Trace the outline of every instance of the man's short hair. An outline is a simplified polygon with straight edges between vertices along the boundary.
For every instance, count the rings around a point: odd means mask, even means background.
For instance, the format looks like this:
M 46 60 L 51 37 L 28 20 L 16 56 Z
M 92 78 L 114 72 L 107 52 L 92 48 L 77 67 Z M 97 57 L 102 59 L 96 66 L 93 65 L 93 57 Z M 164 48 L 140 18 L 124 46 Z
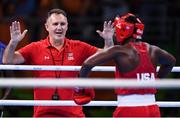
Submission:
M 55 8 L 56 9 L 51 9 L 47 14 L 46 20 L 53 14 L 61 14 L 65 16 L 66 18 L 67 16 L 67 15 L 65 11 L 61 9 Z

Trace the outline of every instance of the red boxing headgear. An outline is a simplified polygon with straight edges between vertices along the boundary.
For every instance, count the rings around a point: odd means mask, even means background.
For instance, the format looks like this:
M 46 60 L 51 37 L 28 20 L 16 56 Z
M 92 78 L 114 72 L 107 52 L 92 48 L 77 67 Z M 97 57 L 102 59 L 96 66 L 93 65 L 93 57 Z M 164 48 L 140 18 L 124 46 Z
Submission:
M 130 13 L 128 13 L 128 14 L 121 17 L 116 17 L 114 21 L 116 36 L 116 40 L 121 43 L 125 41 L 124 40 L 132 36 L 132 37 L 136 39 L 139 39 L 143 38 L 141 37 L 143 33 L 144 28 L 144 24 L 142 24 L 142 22 L 138 19 L 140 18 L 136 18 L 137 23 L 133 23 L 125 21 L 125 19 L 131 16 L 135 17 L 136 16 Z

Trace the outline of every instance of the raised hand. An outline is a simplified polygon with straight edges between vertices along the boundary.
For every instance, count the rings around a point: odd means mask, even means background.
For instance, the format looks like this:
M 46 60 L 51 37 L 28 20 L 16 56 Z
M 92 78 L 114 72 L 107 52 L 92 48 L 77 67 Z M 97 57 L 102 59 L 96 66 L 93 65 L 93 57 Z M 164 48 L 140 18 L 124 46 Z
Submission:
M 114 24 L 110 21 L 107 22 L 106 20 L 104 23 L 103 31 L 97 30 L 96 32 L 105 40 L 112 40 L 113 39 L 114 31 Z
M 16 44 L 22 40 L 27 32 L 27 30 L 24 30 L 22 34 L 21 31 L 20 23 L 17 21 L 12 22 L 12 25 L 10 26 L 10 30 L 11 42 Z

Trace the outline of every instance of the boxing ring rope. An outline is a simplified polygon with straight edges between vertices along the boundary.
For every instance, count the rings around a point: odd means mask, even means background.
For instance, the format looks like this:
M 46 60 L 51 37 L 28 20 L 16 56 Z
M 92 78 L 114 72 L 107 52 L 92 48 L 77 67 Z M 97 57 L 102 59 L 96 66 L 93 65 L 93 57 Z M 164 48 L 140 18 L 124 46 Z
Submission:
M 70 78 L 66 79 L 52 79 L 48 78 L 44 79 L 23 78 L 19 79 L 15 78 L 7 78 L 5 79 L 0 79 L 0 87 L 28 87 L 26 88 L 35 87 L 86 87 L 105 88 L 109 88 L 124 87 L 124 88 L 128 87 L 128 88 L 132 87 L 137 87 L 142 88 L 146 87 L 146 88 L 150 87 L 159 88 L 169 88 L 173 89 L 176 88 L 180 88 L 180 80 L 175 79 L 157 80 L 150 83 L 144 81 L 140 82 L 136 80 L 116 80 L 111 78 L 107 79 L 98 78 L 88 79 L 81 79 L 83 78 L 77 79 Z M 7 106 L 76 106 L 76 104 L 72 101 L 63 100 L 59 101 L 45 100 L 0 100 L 0 105 Z M 34 66 L 30 65 L 0 65 L 0 70 L 42 70 L 55 71 L 53 70 L 60 71 L 79 71 L 81 67 L 82 66 L 46 66 L 38 65 Z M 91 101 L 91 102 L 83 106 L 117 106 L 117 101 Z M 180 102 L 176 101 L 157 101 L 157 104 L 161 107 L 180 107 Z M 111 66 L 97 66 L 92 69 L 92 71 L 102 71 L 111 72 L 115 71 L 115 67 Z M 172 72 L 180 72 L 180 67 L 173 67 Z M 157 72 L 159 69 L 159 67 L 157 67 Z
M 5 106 L 79 106 L 73 102 L 75 101 L 62 100 L 60 101 L 44 100 L 0 100 L 0 105 Z M 82 106 L 117 106 L 117 101 L 92 101 L 89 103 Z M 180 102 L 170 101 L 166 102 L 168 101 L 158 101 L 155 103 L 161 107 L 180 107 Z
M 79 71 L 81 67 L 82 66 L 50 66 L 34 65 L 0 65 L 0 70 L 40 70 L 44 71 L 42 70 L 52 71 L 56 70 L 57 71 Z M 115 67 L 113 66 L 97 66 L 93 68 L 92 71 L 102 71 L 111 72 L 115 71 Z M 170 72 L 180 72 L 180 67 L 173 67 L 172 71 Z M 158 71 L 160 67 L 158 66 L 156 70 Z
M 70 78 L 62 79 L 64 78 L 59 79 L 45 78 L 40 78 L 36 79 L 30 78 L 23 78 L 19 79 L 15 78 L 7 78 L 3 79 L 0 79 L 0 87 L 14 87 L 23 88 L 42 87 L 62 87 L 66 88 L 79 87 L 91 87 L 104 89 L 103 88 L 109 89 L 112 88 L 120 88 L 118 87 L 125 88 L 158 88 L 162 89 L 167 88 L 169 89 L 180 88 L 180 79 L 164 79 L 148 82 L 150 81 L 139 81 L 131 79 L 127 80 L 110 78 L 102 79 L 104 78 L 95 78 L 91 79 L 85 78 L 77 78 L 79 79 Z
M 83 78 L 85 79 L 79 78 L 81 79 L 70 79 L 72 78 L 64 79 L 33 79 L 25 78 L 17 79 L 7 78 L 5 79 L 0 79 L 0 87 L 26 87 L 74 87 L 78 87 L 76 86 L 82 87 L 86 87 L 105 88 L 111 88 L 122 87 L 126 88 L 126 87 L 130 88 L 137 87 L 142 88 L 146 87 L 146 88 L 150 87 L 161 88 L 180 88 L 180 80 L 173 79 L 159 80 L 154 81 L 150 83 L 141 81 L 133 80 L 117 80 L 110 78 L 112 79 L 99 79 L 95 78 L 91 79 Z M 0 100 L 0 105 L 7 106 L 11 106 L 9 105 L 16 106 L 76 106 L 76 104 L 72 101 L 60 100 L 62 101 L 42 100 Z M 84 105 L 85 106 L 117 106 L 117 101 L 92 101 L 88 104 Z M 168 101 L 160 101 L 156 103 L 161 107 L 180 107 L 180 102 Z

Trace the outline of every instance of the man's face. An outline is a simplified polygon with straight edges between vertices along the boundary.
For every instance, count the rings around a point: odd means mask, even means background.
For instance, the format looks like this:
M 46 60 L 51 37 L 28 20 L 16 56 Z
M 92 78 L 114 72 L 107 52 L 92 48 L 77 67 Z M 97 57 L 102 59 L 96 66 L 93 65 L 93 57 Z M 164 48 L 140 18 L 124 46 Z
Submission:
M 64 15 L 60 14 L 55 14 L 55 13 L 51 15 L 47 20 L 45 25 L 46 29 L 49 33 L 49 36 L 51 40 L 60 41 L 64 39 L 66 34 L 66 32 L 68 28 L 68 24 L 67 19 Z

